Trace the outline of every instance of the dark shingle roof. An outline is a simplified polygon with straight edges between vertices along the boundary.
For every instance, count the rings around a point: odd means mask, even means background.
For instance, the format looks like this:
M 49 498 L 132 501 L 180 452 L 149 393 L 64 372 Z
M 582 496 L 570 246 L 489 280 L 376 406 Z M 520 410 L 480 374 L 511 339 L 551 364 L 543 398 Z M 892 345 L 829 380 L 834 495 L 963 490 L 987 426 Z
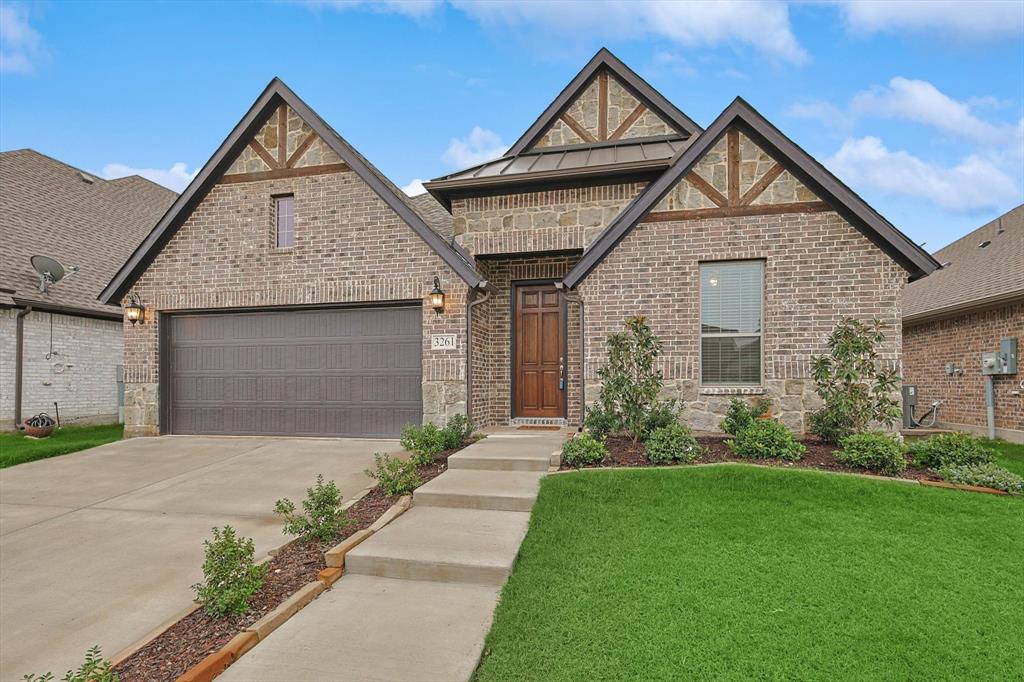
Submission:
M 434 231 L 445 239 L 450 241 L 453 236 L 453 217 L 429 192 L 410 197 L 409 202 L 413 208 Z
M 911 284 L 905 289 L 903 311 L 905 320 L 939 316 L 945 311 L 951 312 L 1004 299 L 1024 298 L 1024 203 L 1003 215 L 932 254 L 944 267 L 925 278 Z M 979 245 L 989 242 L 984 248 Z
M 29 149 L 0 152 L 0 225 L 4 246 L 0 251 L 0 296 L 0 304 L 31 301 L 44 305 L 68 307 L 109 314 L 120 315 L 119 307 L 101 304 L 96 297 L 119 267 L 157 222 L 174 200 L 174 192 L 138 176 L 109 180 L 102 179 Z M 49 255 L 68 267 L 80 266 L 79 272 L 52 286 L 47 294 L 38 291 L 38 278 L 28 259 L 35 254 Z

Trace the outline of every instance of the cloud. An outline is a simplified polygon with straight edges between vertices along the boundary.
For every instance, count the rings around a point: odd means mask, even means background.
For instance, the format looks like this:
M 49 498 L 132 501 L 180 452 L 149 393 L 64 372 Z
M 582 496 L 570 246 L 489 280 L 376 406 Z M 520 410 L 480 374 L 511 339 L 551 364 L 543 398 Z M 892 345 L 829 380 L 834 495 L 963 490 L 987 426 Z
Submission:
M 844 3 L 841 11 L 848 29 L 853 33 L 868 35 L 877 33 L 938 32 L 958 38 L 974 40 L 1002 38 L 1024 34 L 1024 6 L 1017 0 L 972 0 L 964 2 L 956 2 L 949 0 L 921 0 L 899 2 L 891 0 L 853 0 Z
M 996 125 L 981 120 L 972 113 L 970 104 L 952 99 L 930 83 L 926 81 L 896 77 L 890 80 L 888 87 L 878 87 L 858 93 L 851 102 L 851 110 L 856 114 L 890 118 L 899 118 L 914 121 L 960 137 L 964 137 L 983 144 L 1002 145 L 1015 138 L 1015 125 Z
M 361 10 L 387 14 L 398 14 L 417 19 L 422 19 L 432 15 L 441 4 L 440 0 L 297 0 L 301 3 L 315 9 L 328 8 L 342 11 L 349 10 Z
M 655 54 L 653 58 L 654 67 L 658 69 L 664 69 L 675 75 L 687 78 L 695 78 L 698 74 L 697 69 L 692 66 L 686 58 L 674 53 L 666 51 L 660 51 Z
M 29 9 L 20 3 L 5 3 L 0 6 L 0 73 L 33 74 L 38 63 L 46 54 L 41 36 L 29 23 Z
M 799 118 L 817 120 L 832 128 L 844 130 L 852 127 L 854 122 L 849 113 L 827 101 L 821 100 L 809 100 L 792 104 L 788 110 L 789 115 Z
M 134 168 L 123 164 L 115 163 L 105 165 L 100 175 L 106 179 L 115 179 L 134 175 L 138 175 L 180 193 L 185 189 L 198 172 L 199 168 L 189 172 L 185 163 L 179 162 L 173 164 L 170 169 L 160 169 Z
M 953 168 L 930 164 L 904 151 L 890 151 L 879 138 L 870 136 L 857 139 L 847 139 L 835 155 L 825 160 L 825 164 L 840 177 L 854 186 L 875 188 L 888 195 L 923 198 L 946 210 L 963 213 L 986 209 L 999 209 L 1008 203 L 1021 201 L 1022 190 L 1019 182 L 1012 179 L 991 162 L 977 155 L 970 155 Z
M 476 165 L 498 158 L 504 154 L 508 147 L 502 141 L 499 135 L 492 131 L 475 126 L 468 136 L 460 139 L 452 138 L 448 147 L 440 159 L 455 168 L 464 168 Z
M 452 0 L 451 4 L 486 27 L 502 30 L 512 27 L 532 28 L 544 33 L 575 38 L 585 36 L 590 40 L 614 40 L 663 38 L 683 47 L 713 47 L 721 45 L 746 45 L 785 62 L 803 63 L 808 57 L 794 36 L 786 3 L 769 0 L 741 0 L 675 2 L 670 0 L 611 0 L 597 4 L 570 0 L 477 2 L 473 0 Z
M 401 188 L 404 193 L 408 196 L 416 196 L 425 193 L 426 191 L 423 184 L 426 180 L 419 178 L 415 178 Z

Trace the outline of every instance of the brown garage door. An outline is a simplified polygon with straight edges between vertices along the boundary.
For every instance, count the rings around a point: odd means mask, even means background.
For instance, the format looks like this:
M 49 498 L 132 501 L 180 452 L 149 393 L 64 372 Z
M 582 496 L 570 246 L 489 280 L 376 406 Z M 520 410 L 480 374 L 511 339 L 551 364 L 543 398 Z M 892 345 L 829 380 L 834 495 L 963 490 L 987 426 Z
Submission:
M 397 436 L 405 424 L 421 422 L 421 308 L 411 307 L 323 309 L 221 314 L 174 315 L 169 318 L 165 375 L 170 377 L 168 432 L 181 434 L 286 435 L 315 436 Z

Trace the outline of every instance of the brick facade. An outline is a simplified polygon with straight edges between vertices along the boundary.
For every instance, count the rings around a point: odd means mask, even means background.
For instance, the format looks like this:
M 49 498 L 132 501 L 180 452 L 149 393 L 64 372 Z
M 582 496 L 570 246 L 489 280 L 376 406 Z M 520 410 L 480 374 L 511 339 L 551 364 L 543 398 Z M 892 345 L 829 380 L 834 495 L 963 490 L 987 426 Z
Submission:
M 352 171 L 316 175 L 215 185 L 133 287 L 147 307 L 147 324 L 133 326 L 125 322 L 126 434 L 151 435 L 159 431 L 158 388 L 158 319 L 154 312 L 393 301 L 423 301 L 423 392 L 424 420 L 437 422 L 466 409 L 465 339 L 467 285 Z M 273 196 L 292 193 L 295 198 L 295 246 L 289 249 L 276 249 Z M 436 315 L 425 299 L 437 274 L 447 294 L 445 315 Z M 431 351 L 430 336 L 435 333 L 457 334 L 457 350 Z
M 939 413 L 941 424 L 984 433 L 987 422 L 983 378 L 980 367 L 981 352 L 997 350 L 1001 338 L 1017 337 L 1019 346 L 1024 349 L 1024 300 L 1008 305 L 935 320 L 907 323 L 903 330 L 903 381 L 918 387 L 918 414 L 935 399 L 943 400 Z M 1024 370 L 1019 369 L 1017 375 L 993 376 L 995 403 L 995 422 L 998 437 L 1024 442 Z M 946 373 L 946 363 L 953 363 L 956 369 L 964 372 L 951 375 Z
M 55 417 L 54 401 L 58 404 L 61 423 L 117 423 L 119 414 L 118 401 L 117 371 L 122 362 L 121 323 L 115 321 L 34 311 L 24 318 L 24 334 L 22 419 L 43 411 Z M 16 309 L 0 309 L 0 386 L 0 429 L 6 430 L 14 428 L 14 395 Z

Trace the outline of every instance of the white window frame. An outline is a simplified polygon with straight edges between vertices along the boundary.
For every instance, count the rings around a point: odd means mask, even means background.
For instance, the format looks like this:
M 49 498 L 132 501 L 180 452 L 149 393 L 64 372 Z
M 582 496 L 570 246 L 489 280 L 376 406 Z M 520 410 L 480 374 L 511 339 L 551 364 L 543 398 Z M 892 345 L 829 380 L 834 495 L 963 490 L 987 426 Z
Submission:
M 697 275 L 697 300 L 698 310 L 697 321 L 698 343 L 698 369 L 700 373 L 699 384 L 701 388 L 716 389 L 745 388 L 763 388 L 765 372 L 765 344 L 766 328 L 765 305 L 765 287 L 767 267 L 767 261 L 762 258 L 747 258 L 743 259 L 713 260 L 703 260 L 698 262 Z M 705 266 L 727 265 L 734 263 L 759 263 L 761 278 L 760 329 L 758 334 L 742 332 L 703 333 L 702 271 Z M 703 369 L 703 344 L 704 338 L 724 338 L 733 337 L 748 338 L 759 336 L 759 377 L 757 383 L 705 383 Z

